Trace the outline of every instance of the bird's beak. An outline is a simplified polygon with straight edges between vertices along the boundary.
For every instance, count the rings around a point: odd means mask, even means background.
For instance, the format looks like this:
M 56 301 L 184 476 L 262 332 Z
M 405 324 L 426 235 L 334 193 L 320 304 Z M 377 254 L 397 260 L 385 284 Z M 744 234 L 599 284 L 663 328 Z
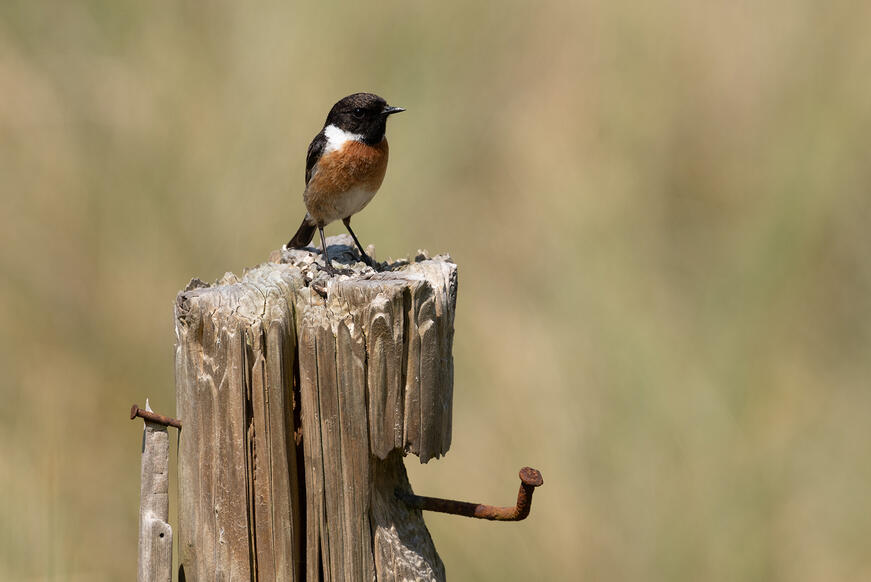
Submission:
M 400 107 L 397 107 L 385 106 L 381 113 L 382 115 L 386 116 L 404 111 L 405 111 L 405 109 Z

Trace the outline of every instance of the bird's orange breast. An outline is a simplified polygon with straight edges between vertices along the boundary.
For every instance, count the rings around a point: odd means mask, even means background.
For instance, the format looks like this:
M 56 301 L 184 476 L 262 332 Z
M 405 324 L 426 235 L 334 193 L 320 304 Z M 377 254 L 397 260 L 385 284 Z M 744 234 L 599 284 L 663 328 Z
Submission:
M 388 141 L 384 139 L 375 146 L 352 140 L 345 143 L 341 149 L 327 153 L 318 160 L 315 171 L 307 187 L 307 191 L 325 194 L 339 194 L 358 188 L 375 191 L 380 187 L 386 172 L 388 157 Z
M 340 149 L 325 154 L 319 159 L 305 192 L 304 199 L 308 212 L 318 223 L 323 224 L 348 217 L 365 207 L 377 191 L 385 176 L 389 151 L 386 137 L 379 144 L 371 145 L 353 140 L 344 143 Z

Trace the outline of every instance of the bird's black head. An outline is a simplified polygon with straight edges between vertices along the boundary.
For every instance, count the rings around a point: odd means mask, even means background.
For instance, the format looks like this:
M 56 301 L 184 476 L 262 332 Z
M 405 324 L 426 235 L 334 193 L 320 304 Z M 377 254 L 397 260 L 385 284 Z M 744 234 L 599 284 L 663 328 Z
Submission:
M 389 115 L 405 110 L 398 107 L 390 107 L 383 98 L 371 93 L 355 93 L 340 100 L 333 106 L 327 117 L 325 126 L 333 125 L 349 133 L 361 135 L 366 143 L 375 144 L 383 139 L 386 128 L 386 120 Z

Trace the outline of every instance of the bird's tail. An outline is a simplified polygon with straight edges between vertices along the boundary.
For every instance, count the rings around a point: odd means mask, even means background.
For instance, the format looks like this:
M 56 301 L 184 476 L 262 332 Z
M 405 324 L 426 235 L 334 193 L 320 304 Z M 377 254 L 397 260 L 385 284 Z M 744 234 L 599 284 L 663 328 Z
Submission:
M 286 244 L 287 248 L 302 248 L 308 245 L 312 240 L 317 227 L 311 220 L 307 213 L 294 237 Z

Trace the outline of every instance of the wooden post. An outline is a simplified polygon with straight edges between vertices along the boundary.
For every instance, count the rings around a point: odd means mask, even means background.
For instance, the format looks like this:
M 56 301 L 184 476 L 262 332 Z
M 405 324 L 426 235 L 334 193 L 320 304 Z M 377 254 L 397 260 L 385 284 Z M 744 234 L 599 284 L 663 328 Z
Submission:
M 236 579 L 253 580 L 444 580 L 444 569 L 418 510 L 410 510 L 394 496 L 396 488 L 410 492 L 402 458 L 409 451 L 425 462 L 448 451 L 451 432 L 453 316 L 456 298 L 456 266 L 448 259 L 423 257 L 378 274 L 357 263 L 352 276 L 329 279 L 311 263 L 317 257 L 309 251 L 284 251 L 240 278 L 228 274 L 213 287 L 194 280 L 179 296 L 176 307 L 178 416 L 185 422 L 179 448 L 180 528 L 181 574 L 188 580 Z M 328 238 L 332 256 L 349 262 L 351 237 Z
M 168 523 L 168 477 L 169 443 L 167 427 L 145 420 L 144 425 L 141 465 L 140 521 L 139 534 L 138 582 L 172 582 L 172 530 Z M 146 411 L 152 411 L 146 399 Z

